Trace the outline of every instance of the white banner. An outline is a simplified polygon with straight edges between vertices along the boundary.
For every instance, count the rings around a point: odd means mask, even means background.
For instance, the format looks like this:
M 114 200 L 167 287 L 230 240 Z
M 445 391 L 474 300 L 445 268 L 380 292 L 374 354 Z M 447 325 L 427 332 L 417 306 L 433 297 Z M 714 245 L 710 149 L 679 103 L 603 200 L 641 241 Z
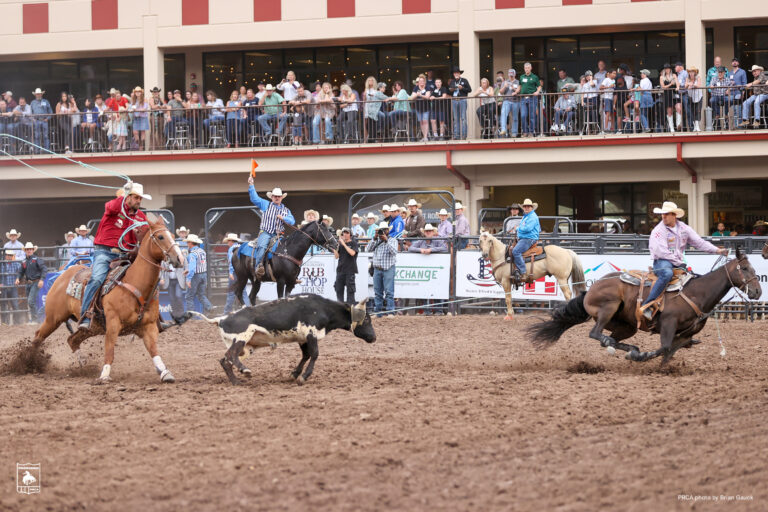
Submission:
M 456 297 L 481 297 L 504 298 L 503 288 L 497 284 L 491 274 L 492 267 L 489 261 L 483 259 L 478 251 L 458 251 L 456 263 Z M 627 270 L 644 270 L 653 264 L 649 254 L 610 254 L 606 255 L 580 254 L 578 256 L 583 266 L 587 288 L 608 273 Z M 565 300 L 554 277 L 544 277 L 531 284 L 513 291 L 511 296 L 516 299 L 543 300 Z M 763 293 L 760 300 L 768 300 L 768 260 L 764 260 L 759 254 L 749 255 L 749 261 L 755 269 L 762 286 Z M 693 272 L 700 274 L 708 273 L 717 259 L 716 255 L 697 254 L 687 256 L 686 261 Z
M 448 299 L 450 295 L 451 261 L 451 254 L 432 254 L 426 255 L 418 253 L 398 253 L 397 258 L 395 280 L 395 298 L 435 299 Z

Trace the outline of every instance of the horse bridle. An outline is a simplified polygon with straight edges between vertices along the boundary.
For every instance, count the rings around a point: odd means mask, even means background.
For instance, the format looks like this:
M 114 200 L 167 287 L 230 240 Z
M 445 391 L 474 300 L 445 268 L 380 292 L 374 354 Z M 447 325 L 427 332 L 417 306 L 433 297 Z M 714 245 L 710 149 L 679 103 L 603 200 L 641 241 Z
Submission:
M 753 280 L 758 282 L 758 288 L 759 286 L 759 280 L 756 274 L 749 279 L 746 279 L 743 273 L 742 267 L 737 258 L 736 270 L 738 271 L 741 282 L 738 286 L 735 284 L 729 271 L 726 264 L 723 267 L 732 287 L 737 289 L 748 295 L 749 293 L 749 283 L 753 281 Z
M 308 238 L 317 245 L 324 247 L 327 249 L 331 250 L 327 245 L 330 241 L 318 224 L 318 228 L 324 239 L 323 243 L 320 242 L 313 237 L 303 231 L 299 228 L 288 224 L 286 224 L 286 227 L 300 233 Z
M 158 241 L 155 234 L 161 231 L 166 231 L 170 236 L 170 233 L 166 227 L 155 229 L 154 231 L 150 230 L 150 240 L 159 248 L 163 255 L 163 261 L 169 261 L 169 254 L 171 250 L 175 247 L 180 250 L 180 248 L 178 244 L 172 236 L 170 238 L 174 240 L 172 244 L 167 250 L 162 248 Z M 140 257 L 148 263 L 162 270 L 163 268 L 162 266 L 150 260 L 144 256 L 140 252 L 136 252 Z

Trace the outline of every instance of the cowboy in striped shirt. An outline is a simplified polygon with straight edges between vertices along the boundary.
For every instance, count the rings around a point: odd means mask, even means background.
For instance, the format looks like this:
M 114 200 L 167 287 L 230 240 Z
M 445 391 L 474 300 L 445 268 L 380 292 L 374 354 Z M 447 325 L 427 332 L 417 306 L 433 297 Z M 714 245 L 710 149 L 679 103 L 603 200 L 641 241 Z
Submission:
M 257 239 L 256 251 L 254 253 L 254 261 L 259 262 L 255 275 L 257 279 L 261 279 L 265 271 L 262 260 L 268 248 L 270 240 L 284 231 L 283 221 L 290 225 L 295 225 L 295 220 L 291 212 L 286 206 L 282 204 L 282 200 L 287 196 L 279 187 L 275 187 L 272 191 L 265 193 L 270 200 L 260 198 L 255 190 L 253 178 L 249 176 L 248 180 L 249 188 L 249 195 L 251 202 L 262 210 L 261 231 Z

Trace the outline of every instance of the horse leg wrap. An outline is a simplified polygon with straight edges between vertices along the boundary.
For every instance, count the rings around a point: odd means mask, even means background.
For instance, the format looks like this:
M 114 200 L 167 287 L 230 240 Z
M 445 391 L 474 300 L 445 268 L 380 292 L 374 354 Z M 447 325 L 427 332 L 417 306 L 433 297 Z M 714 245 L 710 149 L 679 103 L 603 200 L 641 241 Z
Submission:
M 612 337 L 602 334 L 600 336 L 600 342 L 602 347 L 607 347 L 611 346 L 615 347 L 615 341 Z
M 158 373 L 158 374 L 162 374 L 162 372 L 166 370 L 166 367 L 161 358 L 159 355 L 152 357 L 152 360 L 156 369 Z

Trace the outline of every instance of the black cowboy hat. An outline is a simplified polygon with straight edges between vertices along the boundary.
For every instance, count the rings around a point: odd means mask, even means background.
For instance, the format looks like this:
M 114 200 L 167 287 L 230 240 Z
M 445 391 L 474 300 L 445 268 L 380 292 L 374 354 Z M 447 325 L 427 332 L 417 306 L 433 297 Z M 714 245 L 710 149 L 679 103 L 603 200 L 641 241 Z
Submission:
M 458 66 L 452 66 L 451 71 L 451 73 L 453 73 L 457 72 L 461 74 L 463 74 L 464 70 L 460 69 L 460 67 Z
M 149 91 L 153 93 L 156 92 L 161 92 L 161 89 L 158 87 L 156 86 L 154 87 Z
M 667 63 L 664 63 L 662 67 L 662 69 L 672 69 L 672 68 L 671 64 Z
M 517 203 L 513 203 L 507 207 L 507 211 L 508 210 L 514 209 L 521 210 L 521 206 Z

